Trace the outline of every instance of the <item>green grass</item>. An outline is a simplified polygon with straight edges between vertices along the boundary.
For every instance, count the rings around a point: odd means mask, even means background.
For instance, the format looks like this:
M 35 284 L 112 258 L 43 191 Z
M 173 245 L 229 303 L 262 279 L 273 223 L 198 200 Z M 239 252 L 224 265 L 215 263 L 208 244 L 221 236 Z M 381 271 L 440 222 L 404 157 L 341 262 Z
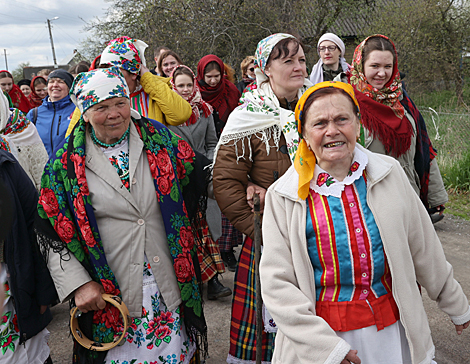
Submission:
M 455 216 L 461 217 L 466 220 L 470 220 L 470 192 L 460 192 L 449 190 L 449 200 L 447 204 L 446 203 L 446 208 L 445 213 L 449 213 Z
M 470 221 L 470 107 L 458 105 L 457 100 L 453 91 L 442 90 L 437 92 L 430 92 L 417 95 L 413 99 L 420 110 L 426 122 L 428 133 L 434 147 L 438 150 L 437 160 L 446 188 L 449 194 L 449 201 L 446 205 L 446 212 Z M 464 101 L 470 106 L 470 80 L 464 90 Z M 438 115 L 431 111 L 429 107 L 433 108 Z

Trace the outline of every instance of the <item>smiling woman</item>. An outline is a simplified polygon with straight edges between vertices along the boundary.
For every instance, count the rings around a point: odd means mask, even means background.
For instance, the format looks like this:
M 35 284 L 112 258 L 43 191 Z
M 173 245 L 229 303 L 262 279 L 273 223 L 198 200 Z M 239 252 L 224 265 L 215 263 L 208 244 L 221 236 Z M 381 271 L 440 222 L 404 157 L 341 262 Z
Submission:
M 290 34 L 280 33 L 273 34 L 259 42 L 255 54 L 254 70 L 256 82 L 247 87 L 240 100 L 240 105 L 230 115 L 221 136 L 215 153 L 214 166 L 214 193 L 222 211 L 237 228 L 247 236 L 241 251 L 237 271 L 232 308 L 230 349 L 227 363 L 256 363 L 256 355 L 254 334 L 257 320 L 255 316 L 255 294 L 256 290 L 254 260 L 255 254 L 253 241 L 254 229 L 252 203 L 254 189 L 263 196 L 266 189 L 287 171 L 292 162 L 297 149 L 299 138 L 294 115 L 295 106 L 300 97 L 311 84 L 305 77 L 307 76 L 304 51 L 300 41 Z M 270 326 L 269 318 L 263 317 L 264 326 L 262 346 L 262 359 L 263 363 L 272 361 L 275 327 Z
M 41 138 L 50 158 L 65 138 L 65 134 L 70 122 L 71 117 L 75 107 L 68 94 L 73 81 L 73 76 L 69 73 L 62 69 L 58 69 L 50 73 L 47 83 L 47 90 L 48 94 L 36 109 L 31 111 L 27 114 L 27 118 L 35 123 L 36 127 Z M 38 96 L 44 93 L 44 85 L 35 78 L 34 83 L 36 86 Z
M 448 199 L 435 157 L 436 152 L 427 133 L 425 121 L 417 108 L 403 89 L 398 69 L 397 55 L 394 44 L 386 37 L 381 34 L 369 37 L 359 44 L 354 53 L 352 68 L 348 73 L 348 82 L 354 87 L 356 96 L 361 107 L 365 139 L 365 147 L 372 151 L 393 156 L 400 162 L 413 188 L 431 215 L 437 211 L 440 213 L 432 217 L 433 221 L 437 221 L 443 218 L 444 205 Z

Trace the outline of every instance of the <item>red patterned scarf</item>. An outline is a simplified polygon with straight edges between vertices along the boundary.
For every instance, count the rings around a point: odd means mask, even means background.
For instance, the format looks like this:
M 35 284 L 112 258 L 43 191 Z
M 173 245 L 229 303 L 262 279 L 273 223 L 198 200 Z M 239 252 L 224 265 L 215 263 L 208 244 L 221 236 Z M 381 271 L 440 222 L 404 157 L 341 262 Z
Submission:
M 194 124 L 199 120 L 200 116 L 200 110 L 202 110 L 206 118 L 212 114 L 213 110 L 212 106 L 203 100 L 201 94 L 196 78 L 194 74 L 190 68 L 184 65 L 180 65 L 175 68 L 172 72 L 171 76 L 171 83 L 174 91 L 178 93 L 173 76 L 175 71 L 180 68 L 185 68 L 189 70 L 192 74 L 193 86 L 193 90 L 187 101 L 191 105 L 192 109 L 192 116 L 183 124 L 188 126 Z
M 396 61 L 394 64 L 390 80 L 379 90 L 370 85 L 365 76 L 363 65 L 363 48 L 368 39 L 372 37 L 383 37 L 391 42 L 395 51 L 395 60 L 397 55 L 394 44 L 386 37 L 382 35 L 374 35 L 367 38 L 357 46 L 353 56 L 352 67 L 348 73 L 348 81 L 353 87 L 360 106 L 361 113 L 361 117 L 364 127 L 370 131 L 374 137 L 381 141 L 387 152 L 396 157 L 402 155 L 410 148 L 413 131 L 412 126 L 405 115 L 404 106 L 399 102 L 402 95 L 402 85 Z

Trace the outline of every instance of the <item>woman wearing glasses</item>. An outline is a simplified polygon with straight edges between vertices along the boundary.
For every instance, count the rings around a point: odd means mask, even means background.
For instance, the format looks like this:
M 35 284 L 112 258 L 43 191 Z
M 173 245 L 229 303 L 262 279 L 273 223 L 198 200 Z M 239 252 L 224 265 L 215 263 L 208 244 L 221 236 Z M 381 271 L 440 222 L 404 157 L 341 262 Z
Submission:
M 332 33 L 326 33 L 318 40 L 317 49 L 320 59 L 313 68 L 310 76 L 310 80 L 314 85 L 320 82 L 327 81 L 332 81 L 339 73 L 348 71 L 349 65 L 344 58 L 345 52 L 345 46 L 342 40 L 336 35 Z
M 255 72 L 254 64 L 255 58 L 252 56 L 247 56 L 241 63 L 240 67 L 241 67 L 242 80 L 237 84 L 237 89 L 241 92 L 239 93 L 243 94 L 245 88 L 254 81 L 256 80 L 255 75 L 254 70 Z

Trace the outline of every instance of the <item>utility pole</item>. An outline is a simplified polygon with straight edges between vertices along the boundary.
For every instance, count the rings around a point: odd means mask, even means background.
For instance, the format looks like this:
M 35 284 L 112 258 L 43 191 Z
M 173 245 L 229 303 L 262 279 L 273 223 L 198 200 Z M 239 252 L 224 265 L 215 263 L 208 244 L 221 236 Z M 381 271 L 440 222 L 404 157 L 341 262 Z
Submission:
M 55 20 L 59 18 L 57 17 L 55 17 L 50 20 L 51 19 L 47 19 L 47 21 L 49 32 L 51 45 L 53 57 L 54 64 L 54 68 L 58 68 L 55 52 L 53 40 L 51 26 L 51 20 Z
M 4 55 L 5 59 L 6 69 L 8 72 L 8 69 L 7 56 L 6 49 L 4 49 Z

